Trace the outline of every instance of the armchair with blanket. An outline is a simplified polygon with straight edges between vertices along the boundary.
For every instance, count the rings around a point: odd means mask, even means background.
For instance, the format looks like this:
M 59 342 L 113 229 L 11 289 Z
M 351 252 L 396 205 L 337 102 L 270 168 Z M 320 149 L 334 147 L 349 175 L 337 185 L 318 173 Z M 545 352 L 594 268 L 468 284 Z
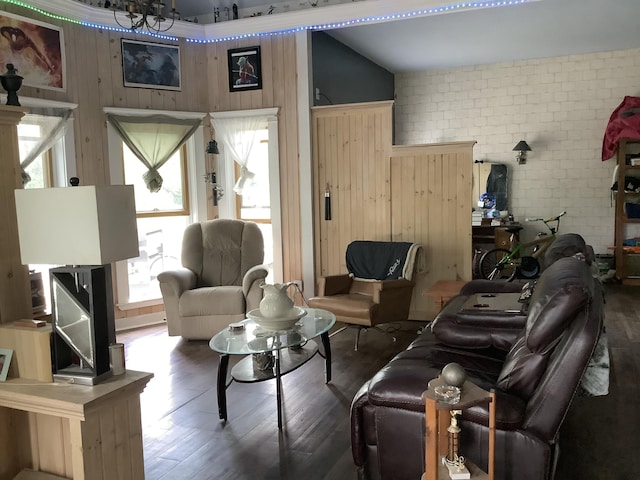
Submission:
M 310 307 L 324 309 L 333 313 L 338 321 L 357 328 L 354 349 L 358 350 L 359 334 L 361 329 L 374 328 L 379 324 L 407 320 L 415 282 L 413 278 L 422 255 L 422 246 L 408 242 L 358 241 L 350 242 L 347 248 L 346 257 L 347 274 L 320 277 L 318 296 L 310 298 L 308 302 Z

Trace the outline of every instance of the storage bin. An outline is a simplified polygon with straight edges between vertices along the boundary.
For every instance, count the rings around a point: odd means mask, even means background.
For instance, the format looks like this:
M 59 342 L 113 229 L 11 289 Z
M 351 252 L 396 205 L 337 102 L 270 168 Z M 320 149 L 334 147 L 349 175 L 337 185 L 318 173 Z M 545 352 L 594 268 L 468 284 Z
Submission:
M 628 218 L 640 218 L 640 204 L 632 203 L 627 202 L 626 204 L 625 202 L 625 211 Z
M 626 273 L 625 271 L 627 277 L 633 277 L 640 278 L 640 254 L 626 254 L 625 257 L 625 267 Z
M 615 268 L 614 254 L 596 254 L 596 263 L 598 267 L 599 273 L 606 273 L 610 270 L 616 269 Z

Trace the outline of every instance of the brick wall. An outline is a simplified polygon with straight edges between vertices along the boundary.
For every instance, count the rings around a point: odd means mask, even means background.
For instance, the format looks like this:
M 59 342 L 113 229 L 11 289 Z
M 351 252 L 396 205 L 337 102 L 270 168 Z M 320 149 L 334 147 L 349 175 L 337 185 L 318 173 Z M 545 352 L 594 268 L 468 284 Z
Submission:
M 465 67 L 396 75 L 396 144 L 413 144 L 450 141 L 475 140 L 474 159 L 509 164 L 509 202 L 511 213 L 521 221 L 527 217 L 552 216 L 566 208 L 568 215 L 562 219 L 560 233 L 576 232 L 582 234 L 598 253 L 607 253 L 607 247 L 613 245 L 614 213 L 610 189 L 615 160 L 600 161 L 603 135 L 611 113 L 627 95 L 640 97 L 640 49 L 619 51 Z M 532 149 L 525 165 L 517 165 L 512 149 L 520 139 L 525 139 Z M 525 230 L 524 239 L 529 239 L 539 229 L 530 224 Z M 640 232 L 627 232 L 637 236 Z

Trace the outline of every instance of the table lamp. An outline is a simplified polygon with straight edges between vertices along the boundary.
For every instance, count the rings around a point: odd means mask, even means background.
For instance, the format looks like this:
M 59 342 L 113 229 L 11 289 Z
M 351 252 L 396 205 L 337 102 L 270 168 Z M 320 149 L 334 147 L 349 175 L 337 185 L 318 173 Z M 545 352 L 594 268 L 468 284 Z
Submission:
M 115 343 L 115 326 L 111 263 L 139 256 L 134 190 L 132 185 L 112 186 L 76 186 L 65 188 L 19 189 L 15 193 L 21 260 L 23 264 L 39 264 L 64 265 L 50 270 L 52 311 L 52 362 L 54 379 L 88 385 L 99 383 L 111 375 L 109 345 Z

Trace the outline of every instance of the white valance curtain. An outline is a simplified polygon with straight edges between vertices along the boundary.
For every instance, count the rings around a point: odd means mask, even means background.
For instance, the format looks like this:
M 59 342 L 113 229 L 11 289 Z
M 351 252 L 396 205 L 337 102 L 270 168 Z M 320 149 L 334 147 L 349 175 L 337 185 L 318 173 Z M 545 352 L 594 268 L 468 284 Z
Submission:
M 201 118 L 178 118 L 158 114 L 143 116 L 116 115 L 111 113 L 107 113 L 107 118 L 127 146 L 148 169 L 143 176 L 147 188 L 152 192 L 157 192 L 161 189 L 163 180 L 158 171 L 181 146 L 189 139 L 201 124 Z
M 227 148 L 233 159 L 240 167 L 240 175 L 233 189 L 236 194 L 242 195 L 245 188 L 249 186 L 252 180 L 256 175 L 247 168 L 250 155 L 256 141 L 256 132 L 267 128 L 268 117 L 264 116 L 241 116 L 230 118 L 216 118 L 214 114 L 211 121 L 217 137 L 224 148 Z
M 20 161 L 22 182 L 24 186 L 31 181 L 30 175 L 26 172 L 26 168 L 37 159 L 40 155 L 48 150 L 54 145 L 57 140 L 65 134 L 68 120 L 72 114 L 72 110 L 63 109 L 65 110 L 56 109 L 50 111 L 48 110 L 41 113 L 27 113 L 20 122 L 31 125 L 38 125 L 40 129 L 38 141 L 33 143 L 27 142 L 22 143 L 20 151 L 21 163 Z

